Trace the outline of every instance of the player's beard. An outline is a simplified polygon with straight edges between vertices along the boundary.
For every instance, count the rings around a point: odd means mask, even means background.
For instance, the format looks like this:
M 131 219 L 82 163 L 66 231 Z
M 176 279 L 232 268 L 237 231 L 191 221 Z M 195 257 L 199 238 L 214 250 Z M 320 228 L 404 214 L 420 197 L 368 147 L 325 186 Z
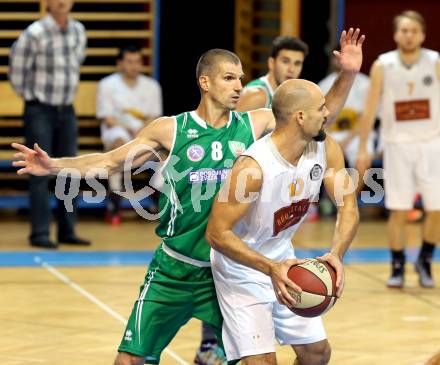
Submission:
M 325 140 L 326 138 L 326 133 L 324 129 L 321 129 L 316 136 L 313 137 L 313 141 L 314 140 L 317 142 L 321 142 Z

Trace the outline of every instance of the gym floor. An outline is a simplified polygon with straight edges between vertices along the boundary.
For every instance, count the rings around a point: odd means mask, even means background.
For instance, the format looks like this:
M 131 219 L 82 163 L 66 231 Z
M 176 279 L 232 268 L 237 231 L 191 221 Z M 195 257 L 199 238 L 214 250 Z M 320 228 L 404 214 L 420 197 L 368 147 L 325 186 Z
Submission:
M 62 245 L 56 252 L 32 249 L 27 242 L 28 224 L 25 220 L 3 219 L 0 223 L 2 235 L 0 246 L 0 322 L 3 334 L 0 339 L 0 362 L 4 365 L 33 364 L 112 364 L 128 317 L 152 254 L 159 241 L 154 234 L 155 223 L 128 216 L 120 226 L 112 227 L 96 220 L 79 222 L 77 229 L 78 234 L 93 241 L 90 248 L 74 248 Z M 403 290 L 386 289 L 384 283 L 389 274 L 388 254 L 385 222 L 362 222 L 358 235 L 346 258 L 346 287 L 343 296 L 329 313 L 325 315 L 324 320 L 333 351 L 330 364 L 345 365 L 389 364 L 410 365 L 423 364 L 440 349 L 440 289 L 424 289 L 419 287 L 411 262 L 417 254 L 417 243 L 420 239 L 420 224 L 411 224 L 408 229 L 408 258 L 406 284 Z M 161 365 L 190 364 L 200 340 L 200 322 L 192 319 L 178 334 L 163 354 Z M 298 257 L 311 257 L 323 252 L 331 240 L 334 224 L 332 220 L 304 224 L 294 241 Z M 278 347 L 277 354 L 279 364 L 291 364 L 293 357 L 290 347 Z M 434 275 L 440 281 L 440 256 L 437 251 Z

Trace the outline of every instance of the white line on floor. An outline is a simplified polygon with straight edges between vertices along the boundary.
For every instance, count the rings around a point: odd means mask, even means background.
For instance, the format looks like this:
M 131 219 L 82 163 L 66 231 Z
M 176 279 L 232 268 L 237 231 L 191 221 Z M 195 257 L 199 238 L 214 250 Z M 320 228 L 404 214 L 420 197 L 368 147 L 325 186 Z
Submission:
M 93 295 L 67 277 L 54 267 L 47 263 L 41 260 L 41 258 L 35 255 L 34 260 L 56 277 L 63 282 L 68 285 L 102 309 L 114 318 L 127 325 L 127 320 Z M 165 348 L 164 352 L 176 360 L 179 364 L 184 365 L 191 365 L 188 363 L 170 349 Z

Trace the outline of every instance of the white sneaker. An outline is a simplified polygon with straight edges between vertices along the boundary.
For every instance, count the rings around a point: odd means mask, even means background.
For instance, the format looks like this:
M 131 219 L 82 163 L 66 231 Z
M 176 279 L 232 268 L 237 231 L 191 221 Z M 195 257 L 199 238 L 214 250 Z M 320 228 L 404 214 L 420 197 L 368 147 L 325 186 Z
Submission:
M 415 269 L 418 274 L 419 274 L 419 285 L 425 288 L 434 288 L 435 286 L 434 280 L 432 279 L 430 263 L 428 269 L 426 267 L 419 258 L 415 263 Z
M 404 276 L 402 275 L 394 275 L 396 276 L 391 276 L 387 281 L 386 285 L 390 288 L 403 288 L 404 282 Z

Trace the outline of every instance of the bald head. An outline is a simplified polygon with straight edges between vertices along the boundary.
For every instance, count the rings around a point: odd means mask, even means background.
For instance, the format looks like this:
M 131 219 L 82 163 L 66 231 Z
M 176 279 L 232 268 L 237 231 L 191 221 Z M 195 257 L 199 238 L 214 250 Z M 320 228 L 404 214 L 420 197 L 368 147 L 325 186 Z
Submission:
M 302 110 L 307 110 L 317 98 L 322 98 L 323 96 L 321 91 L 315 83 L 301 79 L 294 79 L 292 80 L 288 80 L 284 82 L 277 88 L 272 101 L 272 110 L 277 123 L 287 123 L 295 112 Z

